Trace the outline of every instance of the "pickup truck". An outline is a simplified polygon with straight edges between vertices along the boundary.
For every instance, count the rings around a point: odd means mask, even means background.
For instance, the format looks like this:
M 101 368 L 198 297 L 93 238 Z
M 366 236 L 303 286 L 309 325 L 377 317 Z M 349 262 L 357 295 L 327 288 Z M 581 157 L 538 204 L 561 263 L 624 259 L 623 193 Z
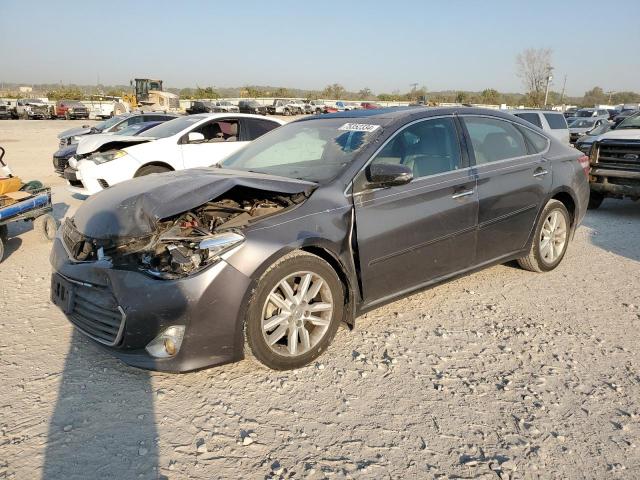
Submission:
M 640 199 L 640 114 L 627 118 L 612 130 L 596 137 L 590 151 L 590 170 L 589 179 L 591 194 L 589 202 L 589 209 L 597 209 L 605 198 L 630 198 L 634 200 Z
M 298 111 L 298 107 L 292 104 L 290 99 L 274 99 L 273 104 L 267 107 L 267 112 L 272 115 L 283 115 L 288 116 L 294 114 Z
M 50 118 L 50 113 L 48 104 L 39 99 L 18 99 L 13 112 L 13 118 L 26 119 L 46 119 Z

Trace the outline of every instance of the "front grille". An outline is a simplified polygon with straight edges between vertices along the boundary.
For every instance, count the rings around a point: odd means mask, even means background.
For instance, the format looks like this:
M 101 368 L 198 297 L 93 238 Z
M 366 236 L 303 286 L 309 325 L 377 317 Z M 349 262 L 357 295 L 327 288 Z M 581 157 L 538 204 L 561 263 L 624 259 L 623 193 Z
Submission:
M 64 170 L 67 168 L 68 164 L 68 159 L 60 157 L 55 157 L 54 155 L 53 159 L 53 163 L 55 171 L 59 173 L 64 173 Z
M 608 169 L 629 171 L 640 172 L 640 141 L 604 141 L 599 144 L 597 166 Z
M 116 300 L 108 290 L 103 287 L 73 284 L 73 304 L 72 309 L 68 316 L 71 322 L 83 332 L 97 341 L 107 345 L 114 346 L 121 340 L 125 318 L 124 312 L 118 305 Z

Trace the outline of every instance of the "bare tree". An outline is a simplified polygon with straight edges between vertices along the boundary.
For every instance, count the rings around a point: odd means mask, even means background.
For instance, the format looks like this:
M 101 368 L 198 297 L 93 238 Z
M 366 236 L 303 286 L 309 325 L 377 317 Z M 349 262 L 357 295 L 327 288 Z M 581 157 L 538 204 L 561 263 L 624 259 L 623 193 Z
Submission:
M 551 57 L 553 53 L 551 49 L 535 49 L 529 48 L 518 54 L 516 61 L 517 65 L 517 75 L 521 78 L 526 89 L 530 102 L 537 106 L 541 106 L 544 101 L 544 97 L 548 79 L 553 68 L 551 64 Z

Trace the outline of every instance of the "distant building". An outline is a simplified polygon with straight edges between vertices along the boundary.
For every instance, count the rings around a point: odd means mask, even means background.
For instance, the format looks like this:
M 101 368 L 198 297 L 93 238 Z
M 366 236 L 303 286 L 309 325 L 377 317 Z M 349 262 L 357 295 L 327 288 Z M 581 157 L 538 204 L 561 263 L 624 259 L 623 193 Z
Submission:
M 33 90 L 33 88 L 28 86 L 20 86 L 19 89 L 20 93 L 31 93 Z

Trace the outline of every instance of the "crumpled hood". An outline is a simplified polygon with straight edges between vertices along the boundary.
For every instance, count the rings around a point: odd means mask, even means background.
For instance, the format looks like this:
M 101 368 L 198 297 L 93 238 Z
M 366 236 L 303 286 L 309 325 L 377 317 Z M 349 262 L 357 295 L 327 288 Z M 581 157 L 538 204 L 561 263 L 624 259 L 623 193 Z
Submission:
M 85 236 L 99 240 L 128 239 L 147 236 L 154 233 L 158 221 L 190 210 L 217 198 L 237 186 L 284 194 L 309 193 L 316 187 L 315 183 L 275 176 L 214 168 L 199 168 L 139 177 L 113 186 L 87 199 L 77 211 L 73 218 L 76 229 Z
M 97 150 L 102 146 L 110 142 L 123 142 L 135 144 L 136 143 L 145 143 L 154 139 L 150 137 L 138 136 L 130 136 L 116 135 L 108 133 L 104 134 L 99 134 L 87 135 L 80 139 L 77 149 L 77 154 L 80 155 L 88 154 Z
M 91 128 L 92 127 L 89 126 L 85 127 L 77 127 L 65 130 L 59 134 L 58 134 L 57 138 L 61 139 L 62 138 L 67 138 L 73 136 L 85 135 L 90 133 L 91 132 Z
M 589 131 L 594 128 L 592 125 L 591 127 L 581 128 L 569 128 L 569 132 L 572 133 L 585 133 Z

